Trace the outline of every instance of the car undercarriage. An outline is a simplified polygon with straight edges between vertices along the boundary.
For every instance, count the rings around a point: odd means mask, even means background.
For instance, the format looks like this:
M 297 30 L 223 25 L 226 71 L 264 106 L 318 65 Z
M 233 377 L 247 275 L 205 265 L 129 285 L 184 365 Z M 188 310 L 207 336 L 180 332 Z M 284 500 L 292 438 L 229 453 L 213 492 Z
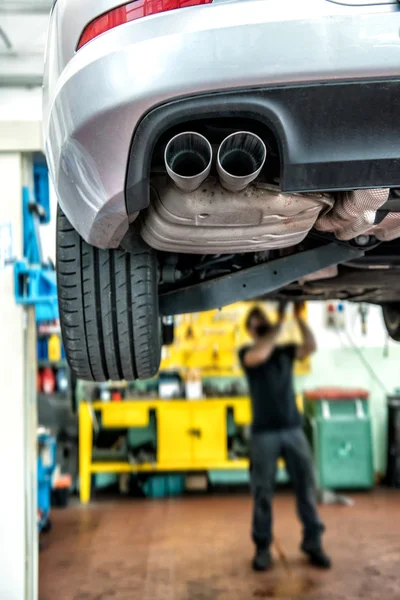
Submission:
M 375 243 L 369 250 L 359 246 L 359 255 L 357 255 L 356 244 L 342 244 L 340 248 L 348 248 L 355 256 L 345 264 L 327 267 L 299 279 L 267 294 L 271 299 L 304 300 L 315 300 L 338 299 L 379 304 L 398 301 L 400 291 L 400 242 L 396 240 L 383 244 Z M 292 250 L 293 254 L 287 252 L 275 251 L 241 255 L 184 256 L 160 254 L 161 273 L 165 276 L 161 278 L 160 291 L 161 295 L 188 285 L 193 285 L 234 274 L 260 264 L 268 265 L 271 260 L 274 265 L 279 265 L 279 260 L 295 255 L 300 256 L 306 250 L 316 250 L 333 242 L 327 241 L 322 245 L 323 236 L 311 234 L 303 244 Z
M 203 310 L 217 307 L 237 299 L 246 299 L 261 295 L 276 299 L 322 299 L 333 298 L 382 304 L 396 302 L 398 298 L 397 271 L 400 266 L 400 194 L 397 188 L 379 188 L 306 192 L 284 191 L 287 166 L 282 159 L 282 150 L 272 130 L 255 121 L 224 118 L 204 121 L 185 122 L 167 131 L 157 140 L 151 160 L 149 205 L 132 224 L 130 232 L 122 242 L 122 247 L 129 251 L 129 240 L 134 230 L 158 253 L 160 308 L 166 315 L 191 310 Z M 180 166 L 183 176 L 173 179 L 173 154 L 166 159 L 166 146 L 178 138 L 181 146 L 176 149 L 176 156 L 193 160 L 194 153 L 189 145 L 199 143 L 195 136 L 203 137 L 209 144 L 213 158 L 202 180 L 195 183 L 195 189 L 187 189 L 189 179 Z M 238 174 L 248 155 L 257 163 L 257 137 L 265 143 L 265 162 L 253 182 L 238 190 L 221 178 L 221 149 L 228 139 L 236 137 L 236 163 L 229 163 L 229 172 L 234 175 L 231 182 L 237 187 Z M 203 167 L 208 161 L 208 148 L 200 145 L 194 149 L 198 154 L 205 153 Z M 338 187 L 344 170 L 350 171 L 351 163 L 336 173 L 335 181 Z M 248 130 L 237 130 L 240 125 Z M 189 302 L 189 289 L 193 299 Z

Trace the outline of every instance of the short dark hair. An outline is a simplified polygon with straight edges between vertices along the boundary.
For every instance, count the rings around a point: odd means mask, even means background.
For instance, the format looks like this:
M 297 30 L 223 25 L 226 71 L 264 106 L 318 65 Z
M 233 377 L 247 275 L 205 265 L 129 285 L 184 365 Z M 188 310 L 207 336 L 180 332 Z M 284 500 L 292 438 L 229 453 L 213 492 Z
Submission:
M 267 321 L 267 317 L 263 309 L 259 306 L 256 306 L 251 309 L 248 312 L 246 316 L 245 322 L 245 326 L 246 330 L 249 330 L 251 326 L 251 322 L 253 318 L 257 318 L 263 320 L 263 321 Z

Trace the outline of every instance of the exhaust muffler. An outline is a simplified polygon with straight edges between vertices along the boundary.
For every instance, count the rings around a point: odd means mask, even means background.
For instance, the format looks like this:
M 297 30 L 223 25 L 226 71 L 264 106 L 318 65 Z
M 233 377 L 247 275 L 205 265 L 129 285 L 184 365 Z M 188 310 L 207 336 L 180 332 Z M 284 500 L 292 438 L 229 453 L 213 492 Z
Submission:
M 203 136 L 195 132 L 184 132 L 172 137 L 165 148 L 164 159 L 167 172 L 178 188 L 187 192 L 191 192 L 197 189 L 210 173 L 212 158 L 212 148 L 210 142 Z
M 227 136 L 223 141 L 219 147 L 217 157 L 217 170 L 220 180 L 221 185 L 226 189 L 233 192 L 238 192 L 244 190 L 259 174 L 264 164 L 266 157 L 266 147 L 261 138 L 252 133 L 244 131 L 240 131 Z

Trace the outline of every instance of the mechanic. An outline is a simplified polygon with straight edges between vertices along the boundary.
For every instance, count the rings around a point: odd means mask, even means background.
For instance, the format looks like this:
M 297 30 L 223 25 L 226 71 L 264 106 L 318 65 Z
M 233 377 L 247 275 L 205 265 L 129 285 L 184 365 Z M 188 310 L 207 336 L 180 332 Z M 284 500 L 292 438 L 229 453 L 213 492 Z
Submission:
M 276 476 L 277 460 L 283 457 L 296 495 L 298 513 L 303 525 L 303 540 L 300 549 L 308 555 L 312 564 L 321 568 L 330 568 L 331 562 L 322 547 L 321 538 L 324 527 L 317 513 L 316 500 L 316 490 L 311 450 L 302 428 L 302 418 L 296 404 L 293 382 L 293 360 L 306 358 L 316 350 L 316 343 L 312 332 L 302 317 L 303 304 L 295 304 L 294 313 L 303 337 L 303 344 L 278 346 L 276 342 L 284 316 L 285 308 L 281 303 L 276 326 L 272 324 L 261 307 L 253 307 L 246 317 L 246 328 L 254 343 L 241 349 L 238 354 L 247 377 L 251 396 L 253 415 L 251 449 L 251 476 L 254 505 L 252 535 L 256 548 L 252 569 L 262 571 L 271 567 L 270 547 L 272 540 L 272 502 Z

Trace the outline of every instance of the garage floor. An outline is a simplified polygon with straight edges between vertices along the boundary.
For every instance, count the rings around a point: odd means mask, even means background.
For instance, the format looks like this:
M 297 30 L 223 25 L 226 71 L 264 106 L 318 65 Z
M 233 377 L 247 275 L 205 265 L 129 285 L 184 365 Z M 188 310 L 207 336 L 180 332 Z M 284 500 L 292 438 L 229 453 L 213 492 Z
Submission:
M 77 506 L 52 513 L 53 531 L 44 538 L 45 547 L 40 555 L 40 600 L 244 600 L 280 597 L 326 600 L 376 600 L 400 598 L 400 493 L 379 491 L 373 494 L 354 495 L 355 507 L 327 506 L 320 509 L 327 527 L 326 546 L 335 562 L 331 572 L 319 572 L 308 566 L 298 550 L 300 527 L 295 518 L 292 495 L 285 492 L 277 497 L 275 505 L 275 531 L 281 548 L 287 556 L 289 571 L 280 563 L 275 550 L 275 568 L 270 574 L 254 574 L 250 568 L 252 546 L 249 540 L 250 497 L 244 496 L 211 496 L 162 501 L 126 501 L 98 502 L 87 507 Z

